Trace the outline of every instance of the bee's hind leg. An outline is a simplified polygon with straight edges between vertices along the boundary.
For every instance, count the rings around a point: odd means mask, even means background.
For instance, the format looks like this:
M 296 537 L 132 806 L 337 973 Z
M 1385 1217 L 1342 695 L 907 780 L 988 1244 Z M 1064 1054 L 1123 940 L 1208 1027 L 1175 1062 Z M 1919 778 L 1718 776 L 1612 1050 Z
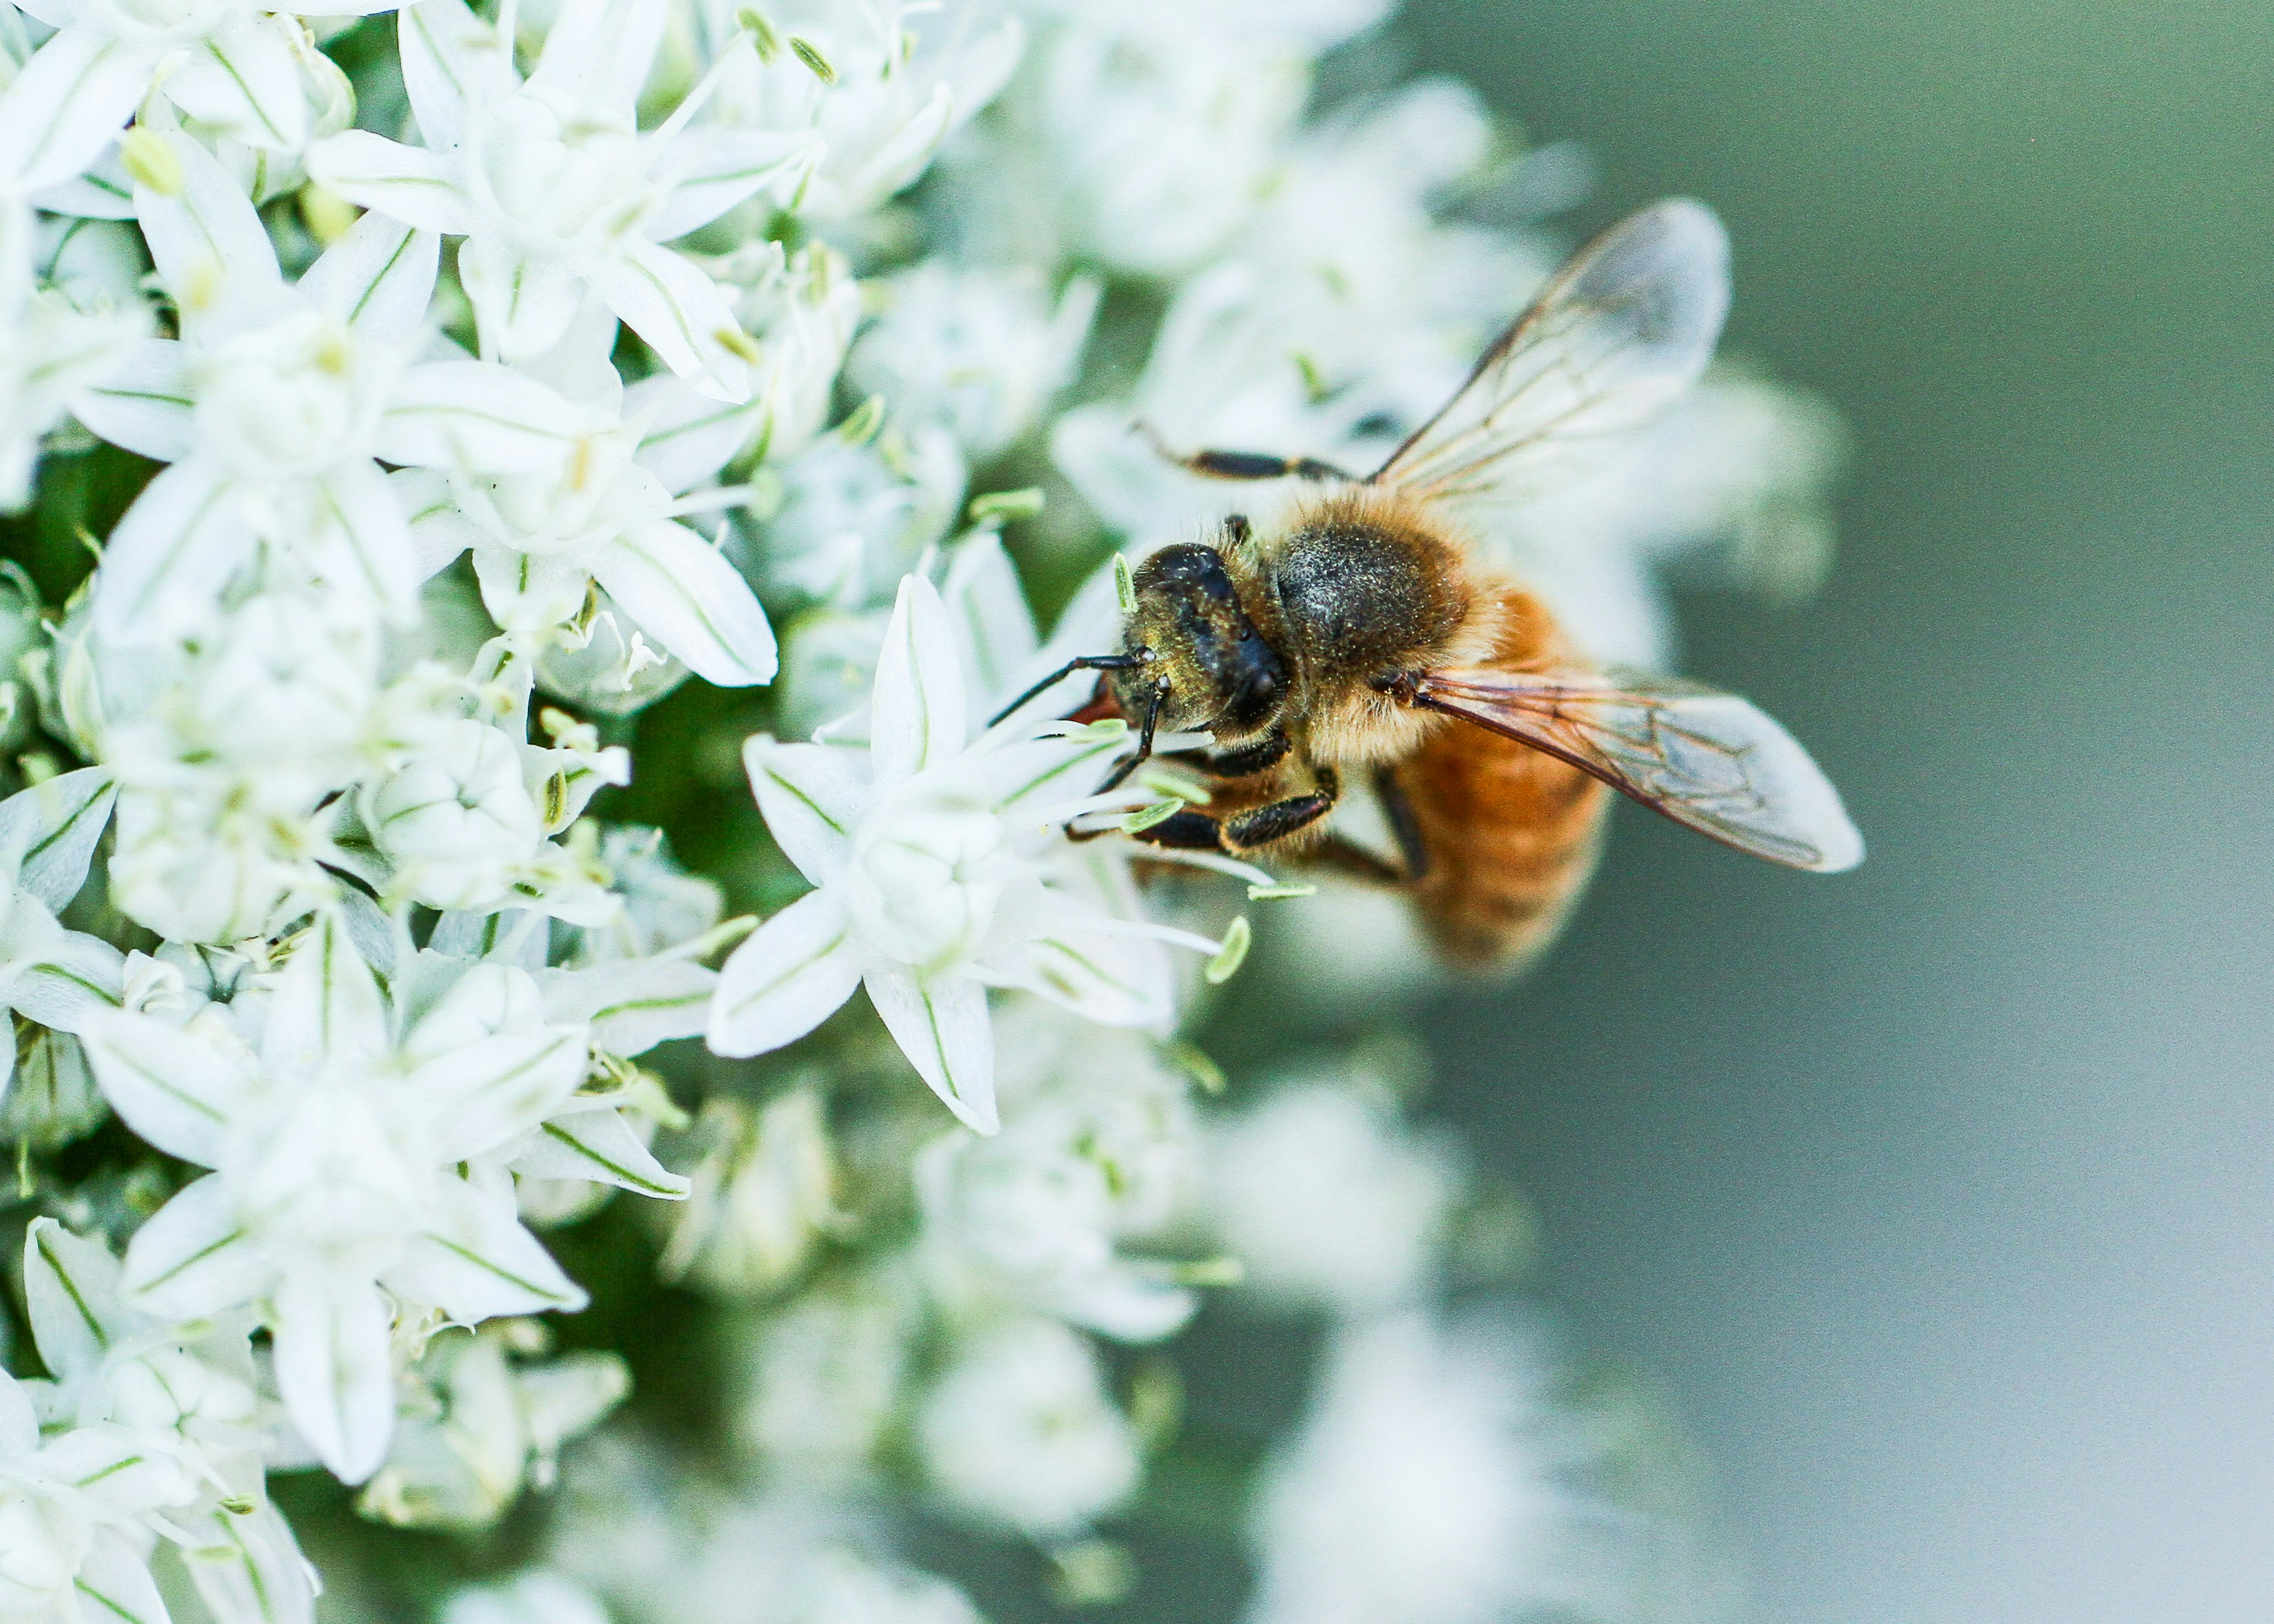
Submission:
M 1398 883 L 1418 882 L 1429 872 L 1429 855 L 1411 801 L 1396 778 L 1393 768 L 1378 764 L 1372 776 L 1376 796 L 1403 858 L 1404 868 Z

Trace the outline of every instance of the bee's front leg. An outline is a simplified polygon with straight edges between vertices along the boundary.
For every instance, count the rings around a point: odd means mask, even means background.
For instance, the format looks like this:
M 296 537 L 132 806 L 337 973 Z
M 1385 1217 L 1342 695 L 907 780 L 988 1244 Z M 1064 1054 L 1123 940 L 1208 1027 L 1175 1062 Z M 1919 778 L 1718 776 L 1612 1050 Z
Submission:
M 1239 855 L 1257 851 L 1310 826 L 1330 812 L 1339 793 L 1339 780 L 1329 770 L 1316 770 L 1317 787 L 1313 793 L 1284 798 L 1220 819 L 1187 808 L 1134 835 L 1140 841 L 1178 849 L 1219 850 Z

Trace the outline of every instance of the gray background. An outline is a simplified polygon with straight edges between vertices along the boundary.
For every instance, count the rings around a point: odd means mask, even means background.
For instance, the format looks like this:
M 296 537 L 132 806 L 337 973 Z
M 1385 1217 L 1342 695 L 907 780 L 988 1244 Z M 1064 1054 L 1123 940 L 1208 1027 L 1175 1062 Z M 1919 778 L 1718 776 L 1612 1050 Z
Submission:
M 1577 138 L 1603 158 L 1606 184 L 1583 225 L 1668 192 L 1695 192 L 1724 212 L 1738 245 L 1735 342 L 1839 402 L 1858 447 L 1842 499 L 1843 556 L 1824 598 L 1792 613 L 1733 598 L 1684 601 L 1690 669 L 1758 697 L 1818 749 L 1874 844 L 1866 868 L 1836 882 L 1785 875 L 1625 813 L 1594 896 L 1547 969 L 1511 994 L 1447 1006 L 1441 1100 L 1535 1199 L 1545 1230 L 1541 1289 L 1591 1347 L 1629 1353 L 1662 1380 L 1714 1465 L 1721 1512 L 1751 1573 L 1750 1617 L 1779 1624 L 2248 1620 L 2274 1616 L 2274 1091 L 2270 1090 L 2269 546 L 2274 534 L 2274 14 L 2243 0 L 1912 0 L 1909 4 L 1415 0 L 1404 27 L 1423 65 L 1462 71 L 1542 139 Z

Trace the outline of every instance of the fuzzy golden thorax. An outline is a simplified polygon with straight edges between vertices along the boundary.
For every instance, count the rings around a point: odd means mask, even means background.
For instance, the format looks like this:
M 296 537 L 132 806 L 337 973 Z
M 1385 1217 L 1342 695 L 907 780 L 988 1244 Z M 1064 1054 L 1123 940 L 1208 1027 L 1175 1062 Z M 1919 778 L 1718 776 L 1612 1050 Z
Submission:
M 1412 752 L 1443 719 L 1401 704 L 1377 688 L 1375 680 L 1410 672 L 1472 664 L 1487 659 L 1497 642 L 1502 616 L 1498 593 L 1473 573 L 1464 541 L 1442 517 L 1412 500 L 1375 487 L 1350 485 L 1297 504 L 1285 524 L 1226 550 L 1227 567 L 1255 627 L 1288 666 L 1288 687 L 1281 717 L 1314 760 L 1352 765 L 1395 760 Z

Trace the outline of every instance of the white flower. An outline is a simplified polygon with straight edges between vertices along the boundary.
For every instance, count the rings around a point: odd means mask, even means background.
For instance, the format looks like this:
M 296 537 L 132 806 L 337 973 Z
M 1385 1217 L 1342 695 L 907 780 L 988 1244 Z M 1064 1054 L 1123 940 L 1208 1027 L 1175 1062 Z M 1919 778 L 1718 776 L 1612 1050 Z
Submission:
M 1249 1286 L 1269 1301 L 1359 1311 L 1397 1305 L 1430 1283 L 1435 1251 L 1465 1180 L 1461 1159 L 1442 1138 L 1409 1134 L 1382 1104 L 1348 1086 L 1322 1080 L 1286 1083 L 1244 1112 L 1221 1122 L 1209 1134 L 1203 1199 L 1217 1239 L 1243 1266 Z
M 669 1242 L 656 1267 L 666 1280 L 686 1278 L 722 1296 L 757 1296 L 782 1286 L 803 1268 L 819 1243 L 842 1222 L 835 1203 L 838 1174 L 820 1098 L 810 1089 L 791 1089 L 754 1111 L 729 1097 L 707 1101 L 689 1139 L 702 1152 L 691 1175 L 692 1194 L 674 1223 Z
M 1005 96 L 1000 124 L 953 165 L 972 229 L 1000 233 L 975 245 L 980 255 L 1007 263 L 1037 257 L 1084 258 L 1140 274 L 1171 277 L 1192 272 L 1236 232 L 1269 192 L 1309 86 L 1306 54 L 1290 41 L 1244 29 L 1215 7 L 1086 7 L 1073 26 L 1039 29 L 1030 62 Z
M 363 1514 L 401 1526 L 475 1529 L 492 1525 L 529 1487 L 550 1487 L 561 1446 L 600 1421 L 626 1395 L 629 1380 L 621 1359 L 610 1353 L 570 1353 L 538 1362 L 549 1345 L 542 1327 L 529 1321 L 493 1322 L 471 1336 L 452 1332 L 436 1339 L 406 1379 L 403 1414 L 386 1463 L 358 1497 Z
M 772 1483 L 836 1491 L 861 1482 L 902 1403 L 918 1321 L 916 1294 L 902 1272 L 888 1265 L 799 1294 L 790 1304 L 738 1328 L 733 1363 L 744 1384 L 734 1410 L 735 1438 Z
M 967 481 L 967 465 L 952 435 L 937 425 L 920 425 L 909 435 L 891 428 L 873 441 L 853 443 L 836 434 L 821 438 L 799 457 L 781 466 L 782 492 L 779 503 L 755 529 L 763 540 L 756 560 L 767 589 L 852 609 L 883 602 L 927 548 L 943 541 L 956 520 Z
M 584 929 L 578 935 L 572 962 L 586 966 L 661 954 L 706 936 L 719 923 L 724 900 L 717 882 L 688 871 L 672 857 L 660 830 L 621 825 L 603 831 L 599 856 L 611 876 L 610 889 L 623 899 L 623 906 L 606 925 Z
M 312 147 L 309 163 L 315 178 L 347 199 L 424 229 L 463 237 L 458 274 L 474 305 L 486 352 L 516 360 L 548 350 L 569 327 L 588 292 L 637 333 L 672 370 L 721 400 L 742 400 L 747 386 L 732 364 L 748 344 L 719 288 L 691 261 L 665 247 L 767 187 L 793 190 L 819 156 L 814 139 L 802 130 L 690 128 L 688 122 L 707 93 L 699 87 L 662 128 L 642 133 L 634 112 L 668 11 L 654 0 L 566 0 L 526 83 L 514 66 L 509 41 L 457 0 L 423 0 L 400 25 L 403 78 L 426 147 L 406 147 L 363 132 L 344 132 Z
M 198 1590 L 222 1624 L 304 1624 L 312 1618 L 317 1582 L 285 1521 L 265 1492 L 263 1456 L 270 1447 L 274 1405 L 258 1390 L 250 1345 L 251 1317 L 173 1328 L 129 1306 L 123 1297 L 120 1267 L 107 1249 L 42 1216 L 29 1225 L 25 1247 L 25 1294 L 35 1343 L 54 1382 L 29 1384 L 46 1425 L 123 1429 L 198 1485 L 193 1498 L 169 1508 L 164 1532 L 176 1541 Z
M 505 1583 L 459 1590 L 443 1605 L 440 1624 L 609 1624 L 609 1615 L 599 1601 L 574 1582 L 546 1569 L 528 1570 Z
M 926 1472 L 936 1490 L 953 1508 L 971 1519 L 1042 1538 L 1073 1534 L 1124 1505 L 1138 1486 L 1142 1465 L 1135 1433 L 1106 1394 L 1096 1351 L 1083 1338 L 1052 1320 L 1007 1320 L 960 1347 L 954 1362 L 928 1393 L 917 1421 L 917 1439 Z
M 30 1624 L 98 1616 L 162 1622 L 168 1616 L 147 1562 L 163 1511 L 196 1498 L 195 1479 L 162 1447 L 154 1449 L 137 1430 L 104 1424 L 60 1427 L 53 1438 L 44 1437 L 28 1386 L 0 1371 L 0 1620 Z
M 1196 1127 L 1183 1080 L 1159 1064 L 1152 1041 L 1131 1033 L 1088 1034 L 1055 1011 L 1007 1030 L 1003 1131 L 992 1139 L 951 1133 L 927 1147 L 916 1162 L 915 1179 L 925 1224 L 925 1254 L 936 1287 L 948 1300 L 1008 1301 L 1128 1342 L 1154 1341 L 1178 1331 L 1198 1304 L 1193 1293 L 1176 1285 L 1171 1264 L 1121 1255 L 1119 1243 L 1161 1230 L 1186 1198 L 1195 1171 Z
M 774 635 L 752 588 L 681 515 L 735 500 L 731 491 L 680 500 L 682 492 L 715 474 L 733 448 L 730 437 L 650 434 L 652 419 L 684 387 L 663 379 L 625 390 L 604 357 L 609 330 L 586 323 L 551 358 L 556 367 L 593 381 L 579 395 L 573 428 L 542 457 L 508 472 L 464 464 L 450 473 L 409 470 L 391 482 L 415 514 L 422 568 L 430 573 L 471 548 L 485 604 L 501 628 L 524 637 L 549 634 L 584 614 L 594 583 L 659 647 L 715 685 L 742 686 L 768 682 L 777 668 Z
M 123 961 L 117 949 L 96 936 L 64 929 L 55 917 L 79 891 L 110 808 L 112 794 L 108 776 L 97 768 L 54 778 L 0 802 L 0 1006 L 62 1032 L 79 1034 L 98 1013 L 115 1008 L 120 998 Z M 16 1057 L 12 1042 L 0 1057 L 0 1091 L 6 1086 Z
M 901 587 L 872 693 L 870 748 L 781 744 L 762 734 L 746 745 L 745 762 L 769 830 L 816 890 L 765 923 L 727 962 L 714 1004 L 708 1041 L 717 1053 L 742 1056 L 778 1049 L 812 1030 L 861 985 L 918 1072 L 962 1122 L 983 1133 L 996 1130 L 994 1064 L 987 989 L 1023 988 L 1110 1025 L 1152 1026 L 1167 1015 L 1163 931 L 1134 919 L 1134 898 L 1106 842 L 1074 846 L 1060 832 L 1067 818 L 1103 808 L 1141 804 L 1143 791 L 1099 797 L 1094 788 L 1126 739 L 1081 733 L 1039 738 L 1011 727 L 971 737 L 953 628 L 931 583 L 913 575 Z
M 338 72 L 307 44 L 299 15 L 361 15 L 396 10 L 396 0 L 322 0 L 318 7 L 274 6 L 266 0 L 33 0 L 22 9 L 56 29 L 0 96 L 0 154 L 10 154 L 18 185 L 30 191 L 76 177 L 102 152 L 147 93 L 155 90 L 196 122 L 253 147 L 287 154 L 298 149 L 310 134 L 308 76 L 319 71 L 335 79 Z
M 996 455 L 1030 429 L 1052 396 L 1071 380 L 1103 289 L 1096 278 L 1075 277 L 1052 304 L 1039 276 L 955 269 L 928 260 L 880 285 L 884 312 L 862 335 L 847 365 L 847 379 L 861 391 L 882 395 L 903 420 L 939 423 L 950 429 L 974 461 Z
M 493 661 L 495 645 L 476 665 L 487 680 L 440 678 L 439 695 L 414 675 L 395 696 L 403 709 L 386 775 L 365 779 L 357 803 L 374 863 L 368 877 L 390 896 L 446 910 L 484 914 L 529 907 L 582 924 L 604 925 L 621 906 L 572 826 L 599 789 L 629 781 L 629 757 L 621 747 L 600 747 L 595 731 L 550 710 L 540 714 L 556 739 L 551 748 L 528 742 L 526 718 L 531 679 L 530 666 L 508 653 Z
M 43 437 L 84 404 L 89 391 L 124 365 L 145 324 L 141 312 L 100 302 L 84 309 L 64 292 L 41 287 L 33 266 L 32 222 L 29 210 L 0 199 L 0 514 L 20 508 L 30 496 L 33 473 Z
M 951 0 L 912 4 L 900 0 L 787 0 L 767 8 L 772 38 L 764 54 L 742 50 L 728 60 L 709 117 L 721 127 L 770 130 L 811 129 L 818 136 L 822 159 L 796 200 L 800 214 L 817 222 L 845 223 L 873 210 L 920 177 L 945 141 L 998 94 L 1019 60 L 1023 34 L 1015 19 L 1002 16 L 1000 0 Z M 691 0 L 689 10 L 697 29 L 712 39 L 729 39 L 739 15 L 733 0 Z
M 433 1044 L 469 1044 L 539 1026 L 581 1033 L 593 1049 L 606 1051 L 609 1081 L 590 1082 L 552 1107 L 536 1124 L 491 1151 L 488 1161 L 527 1181 L 591 1184 L 674 1200 L 687 1196 L 689 1181 L 664 1169 L 647 1147 L 645 1083 L 635 1080 L 619 1063 L 668 1039 L 700 1033 L 716 977 L 708 968 L 674 957 L 615 962 L 587 970 L 545 968 L 546 921 L 540 914 L 516 912 L 501 915 L 445 914 L 424 950 L 399 969 L 396 1000 Z M 494 955 L 485 956 L 486 937 L 506 943 Z
M 117 525 L 96 581 L 97 623 L 110 641 L 142 643 L 197 620 L 261 540 L 284 550 L 313 578 L 378 606 L 398 623 L 412 618 L 420 574 L 406 513 L 374 458 L 395 464 L 520 470 L 561 451 L 576 422 L 568 406 L 540 386 L 494 365 L 463 359 L 422 363 L 439 238 L 367 215 L 288 288 L 254 206 L 215 158 L 184 134 L 147 132 L 137 147 L 136 214 L 182 320 L 181 340 L 142 340 L 126 364 L 78 408 L 82 419 L 104 439 L 173 466 L 155 478 Z
M 1555 1417 L 1540 1395 L 1541 1373 L 1527 1366 L 1509 1327 L 1486 1326 L 1453 1338 L 1418 1318 L 1393 1318 L 1344 1329 L 1333 1343 L 1305 1427 L 1269 1461 L 1250 1524 L 1262 1573 L 1247 1624 L 1485 1624 L 1585 1601 L 1566 1566 L 1583 1504 L 1555 1476 L 1572 1450 L 1555 1438 Z
M 483 1034 L 482 988 L 456 989 L 405 1031 L 344 928 L 329 914 L 320 915 L 247 1011 L 260 1028 L 255 1043 L 216 1017 L 177 1026 L 146 1011 L 107 1015 L 86 1041 L 111 1105 L 150 1144 L 213 1171 L 183 1191 L 136 1235 L 125 1261 L 130 1297 L 154 1312 L 186 1318 L 255 1304 L 274 1335 L 278 1380 L 291 1418 L 328 1467 L 345 1481 L 363 1481 L 381 1462 L 395 1421 L 390 1327 L 398 1309 L 435 1309 L 461 1325 L 505 1314 L 583 1305 L 584 1295 L 518 1223 L 508 1184 L 458 1170 L 525 1135 L 573 1093 L 586 1069 L 583 1031 L 536 1021 Z

